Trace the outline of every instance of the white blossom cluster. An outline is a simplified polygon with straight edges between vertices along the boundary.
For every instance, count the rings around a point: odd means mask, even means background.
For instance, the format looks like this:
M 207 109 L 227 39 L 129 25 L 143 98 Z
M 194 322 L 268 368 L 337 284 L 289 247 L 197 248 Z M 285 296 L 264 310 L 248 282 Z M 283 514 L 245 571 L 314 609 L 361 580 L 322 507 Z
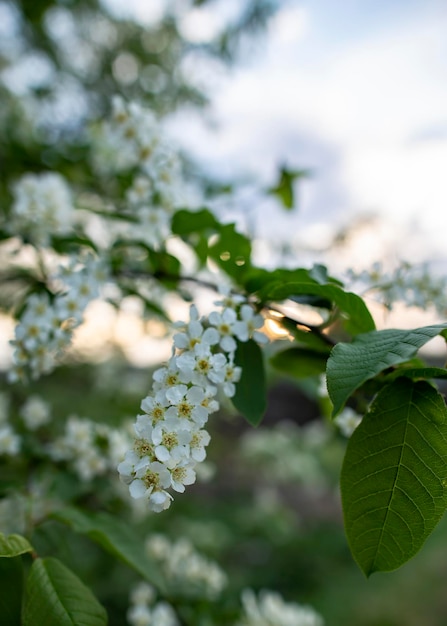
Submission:
M 10 382 L 23 381 L 29 378 L 37 379 L 43 374 L 48 373 L 54 369 L 57 359 L 71 342 L 73 330 L 81 324 L 86 307 L 91 301 L 99 296 L 101 286 L 105 280 L 107 273 L 102 262 L 89 257 L 86 261 L 79 263 L 77 259 L 72 259 L 67 267 L 61 267 L 56 275 L 52 277 L 52 282 L 55 286 L 56 294 L 51 296 L 47 292 L 31 295 L 27 300 L 25 308 L 15 329 L 15 337 L 11 342 L 15 349 L 13 355 L 13 364 L 8 374 Z
M 323 619 L 312 607 L 286 602 L 279 593 L 268 590 L 261 591 L 257 597 L 251 589 L 245 589 L 242 594 L 242 601 L 244 612 L 243 618 L 236 626 L 324 626 Z
M 364 270 L 360 272 L 349 270 L 348 279 L 359 283 L 368 290 L 378 292 L 383 300 L 384 305 L 391 310 L 396 303 L 400 302 L 410 307 L 415 307 L 425 310 L 429 307 L 434 307 L 440 316 L 445 318 L 447 310 L 447 278 L 443 275 L 437 277 L 427 264 L 413 265 L 407 262 L 403 262 L 391 271 L 386 272 L 381 262 L 375 262 L 370 270 Z
M 95 478 L 115 470 L 117 464 L 124 456 L 125 452 L 131 444 L 131 438 L 124 429 L 115 429 L 103 424 L 97 423 L 87 418 L 81 418 L 75 415 L 70 415 L 66 421 L 64 434 L 47 446 L 48 455 L 55 461 L 68 463 L 82 482 L 89 482 Z
M 17 181 L 13 189 L 13 197 L 12 212 L 7 227 L 12 234 L 22 233 L 33 243 L 39 246 L 45 246 L 49 244 L 51 234 L 66 234 L 72 229 L 74 210 L 70 189 L 64 178 L 60 174 L 53 172 L 45 172 L 40 174 L 27 173 Z
M 97 147 L 97 162 L 99 169 L 107 171 L 132 171 L 135 175 L 126 193 L 126 210 L 135 221 L 130 220 L 121 235 L 144 242 L 151 246 L 156 246 L 163 243 L 171 233 L 170 228 L 171 218 L 174 207 L 179 201 L 183 188 L 179 157 L 162 134 L 160 123 L 150 111 L 133 102 L 127 103 L 120 97 L 114 97 L 112 104 L 112 113 L 109 120 L 103 124 Z
M 205 599 L 213 601 L 218 598 L 227 584 L 227 577 L 225 573 L 217 564 L 196 551 L 190 541 L 185 538 L 181 538 L 172 543 L 165 535 L 155 534 L 147 538 L 145 546 L 148 555 L 157 561 L 164 575 L 168 588 L 176 596 L 191 597 Z
M 178 330 L 173 337 L 173 353 L 167 364 L 154 372 L 152 388 L 148 396 L 141 402 L 142 415 L 138 415 L 134 427 L 136 436 L 134 448 L 126 453 L 125 460 L 117 466 L 121 480 L 128 485 L 131 496 L 136 499 L 147 498 L 150 509 L 159 512 L 169 507 L 173 498 L 169 491 L 184 492 L 185 486 L 194 483 L 196 478 L 195 465 L 205 459 L 210 436 L 205 428 L 209 415 L 217 411 L 219 407 L 217 396 L 220 389 L 226 397 L 233 398 L 241 373 L 241 368 L 235 365 L 234 358 L 238 340 L 243 342 L 252 337 L 260 343 L 268 340 L 258 329 L 263 325 L 263 318 L 240 296 L 228 297 L 216 303 L 222 309 L 210 313 L 208 317 L 200 319 L 196 305 L 191 305 L 189 322 L 179 322 L 175 324 Z
M 132 626 L 179 626 L 179 622 L 172 606 L 168 603 L 164 601 L 154 602 L 156 595 L 154 588 L 145 582 L 140 582 L 134 588 L 131 593 L 130 600 L 130 605 L 127 614 L 127 621 Z

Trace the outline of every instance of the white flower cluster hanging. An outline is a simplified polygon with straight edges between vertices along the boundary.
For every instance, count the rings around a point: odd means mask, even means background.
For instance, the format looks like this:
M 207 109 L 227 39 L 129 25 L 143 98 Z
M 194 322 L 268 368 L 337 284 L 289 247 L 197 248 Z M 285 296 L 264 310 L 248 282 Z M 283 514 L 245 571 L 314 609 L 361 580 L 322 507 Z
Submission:
M 96 143 L 96 164 L 99 170 L 108 173 L 116 171 L 131 171 L 134 176 L 131 184 L 126 192 L 126 212 L 136 218 L 136 223 L 128 222 L 119 234 L 126 238 L 144 242 L 148 245 L 156 248 L 164 243 L 171 233 L 170 226 L 175 205 L 184 202 L 184 187 L 179 156 L 163 133 L 160 124 L 151 111 L 133 102 L 126 103 L 121 97 L 117 96 L 113 99 L 111 117 L 102 124 Z
M 58 357 L 71 342 L 73 330 L 82 323 L 85 309 L 91 301 L 99 296 L 101 288 L 107 277 L 107 271 L 103 263 L 90 257 L 86 261 L 73 257 L 67 267 L 61 267 L 51 280 L 55 287 L 56 295 L 50 297 L 49 293 L 32 294 L 27 300 L 26 306 L 15 329 L 15 338 L 10 342 L 14 347 L 13 364 L 8 374 L 10 382 L 24 381 L 30 378 L 36 380 L 42 374 L 51 372 L 54 368 Z
M 58 172 L 44 172 L 39 174 L 27 173 L 18 180 L 13 189 L 14 201 L 11 210 L 10 218 L 7 225 L 8 231 L 14 234 L 22 233 L 37 245 L 46 247 L 49 243 L 51 234 L 56 235 L 67 234 L 71 230 L 73 223 L 74 209 L 71 191 L 69 186 L 65 180 Z
M 136 436 L 134 448 L 126 453 L 125 459 L 118 467 L 121 480 L 126 483 L 133 498 L 147 498 L 150 509 L 159 512 L 169 507 L 173 498 L 169 491 L 184 492 L 185 486 L 194 483 L 196 478 L 195 465 L 205 459 L 210 436 L 205 427 L 210 415 L 220 409 L 217 397 L 220 389 L 226 397 L 233 397 L 241 374 L 241 368 L 235 364 L 236 339 L 242 342 L 252 338 L 259 342 L 268 341 L 266 336 L 258 330 L 263 324 L 263 319 L 241 295 L 214 303 L 221 307 L 221 311 L 214 311 L 206 318 L 200 318 L 195 304 L 190 307 L 190 321 L 175 323 L 178 330 L 173 339 L 173 353 L 167 364 L 154 372 L 151 392 L 141 403 L 142 414 L 138 416 L 134 427 Z

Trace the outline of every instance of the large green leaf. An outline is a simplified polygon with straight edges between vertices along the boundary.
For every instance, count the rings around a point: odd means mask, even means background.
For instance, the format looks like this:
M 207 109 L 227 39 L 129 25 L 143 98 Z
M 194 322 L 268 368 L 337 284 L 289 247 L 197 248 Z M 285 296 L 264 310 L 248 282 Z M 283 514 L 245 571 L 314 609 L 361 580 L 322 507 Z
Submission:
M 354 391 L 367 381 L 389 367 L 402 363 L 412 358 L 423 345 L 446 329 L 447 324 L 441 324 L 409 330 L 388 329 L 364 334 L 355 338 L 351 343 L 339 343 L 334 347 L 328 360 L 326 373 L 328 392 L 334 406 L 333 415 L 337 414 Z
M 14 557 L 16 558 L 0 559 L 0 623 L 4 626 L 20 626 L 21 622 L 21 612 L 23 585 L 23 566 L 21 557 Z
M 270 362 L 274 368 L 290 376 L 300 378 L 307 377 L 324 373 L 326 366 L 327 356 L 319 352 L 313 350 L 296 347 L 292 347 L 277 353 L 271 357 Z
M 443 515 L 447 505 L 447 410 L 442 396 L 427 382 L 415 382 L 401 378 L 382 390 L 349 441 L 341 475 L 341 490 L 346 532 L 353 556 L 367 577 L 375 571 L 389 571 L 399 567 L 417 553 Z
M 26 538 L 20 535 L 16 534 L 11 534 L 7 536 L 0 532 L 0 558 L 5 557 L 14 557 L 19 556 L 26 553 L 32 552 L 33 548 Z
M 344 291 L 340 286 L 331 283 L 323 285 L 315 282 L 304 282 L 275 283 L 267 285 L 261 289 L 258 295 L 262 301 L 279 301 L 303 295 L 307 295 L 318 296 L 333 303 L 334 306 L 341 311 L 345 329 L 351 334 L 355 335 L 361 333 L 365 333 L 375 329 L 375 323 L 367 307 L 362 298 L 353 293 Z
M 144 551 L 143 541 L 135 532 L 130 525 L 105 513 L 86 513 L 72 507 L 67 507 L 52 514 L 53 518 L 70 526 L 74 531 L 87 536 L 101 547 L 136 571 L 161 592 L 165 591 L 164 577 L 158 567 Z
M 265 371 L 262 352 L 258 344 L 253 339 L 246 342 L 238 342 L 235 358 L 235 364 L 243 369 L 240 381 L 236 385 L 236 392 L 232 400 L 234 405 L 248 421 L 251 425 L 256 426 L 261 422 L 265 412 L 267 404 L 267 393 Z
M 52 557 L 36 559 L 33 563 L 27 581 L 22 620 L 23 626 L 106 626 L 108 621 L 106 611 L 91 592 L 76 575 L 58 560 Z

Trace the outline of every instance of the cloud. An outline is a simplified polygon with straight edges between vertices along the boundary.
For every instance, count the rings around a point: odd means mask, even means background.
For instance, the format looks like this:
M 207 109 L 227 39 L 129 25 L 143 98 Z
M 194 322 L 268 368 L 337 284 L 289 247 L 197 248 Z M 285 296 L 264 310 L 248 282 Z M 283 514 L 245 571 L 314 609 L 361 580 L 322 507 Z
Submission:
M 189 120 L 187 133 L 199 156 L 213 171 L 229 176 L 246 171 L 265 180 L 271 178 L 278 163 L 285 160 L 292 166 L 313 167 L 316 177 L 306 186 L 299 218 L 303 222 L 347 222 L 356 214 L 374 210 L 391 223 L 412 225 L 430 240 L 430 252 L 443 249 L 442 234 L 447 224 L 447 186 L 445 174 L 447 159 L 447 90 L 445 56 L 447 49 L 447 13 L 420 8 L 418 14 L 394 13 L 386 24 L 377 25 L 355 37 L 355 26 L 351 27 L 352 37 L 347 40 L 333 32 L 330 40 L 323 40 L 320 18 L 310 4 L 283 8 L 271 23 L 265 47 L 258 46 L 259 54 L 221 82 L 214 96 L 213 117 L 219 124 L 209 129 L 199 120 Z M 284 234 L 288 234 L 291 221 L 286 219 Z M 402 237 L 409 231 L 401 228 Z

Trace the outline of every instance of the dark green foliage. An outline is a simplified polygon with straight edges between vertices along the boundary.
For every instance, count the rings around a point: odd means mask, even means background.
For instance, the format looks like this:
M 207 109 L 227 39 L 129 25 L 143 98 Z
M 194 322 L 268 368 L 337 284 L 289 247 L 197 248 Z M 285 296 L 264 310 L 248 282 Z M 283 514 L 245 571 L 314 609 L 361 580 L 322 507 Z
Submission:
M 90 591 L 79 578 L 57 559 L 50 557 L 44 559 L 38 558 L 33 563 L 27 581 L 22 618 L 22 626 L 106 626 L 108 622 L 106 612 Z
M 253 340 L 245 342 L 238 342 L 235 358 L 235 364 L 243 369 L 240 381 L 236 385 L 236 393 L 232 400 L 234 405 L 253 427 L 259 425 L 264 415 L 267 406 L 266 397 L 266 382 L 265 371 L 262 352 L 258 344 Z

